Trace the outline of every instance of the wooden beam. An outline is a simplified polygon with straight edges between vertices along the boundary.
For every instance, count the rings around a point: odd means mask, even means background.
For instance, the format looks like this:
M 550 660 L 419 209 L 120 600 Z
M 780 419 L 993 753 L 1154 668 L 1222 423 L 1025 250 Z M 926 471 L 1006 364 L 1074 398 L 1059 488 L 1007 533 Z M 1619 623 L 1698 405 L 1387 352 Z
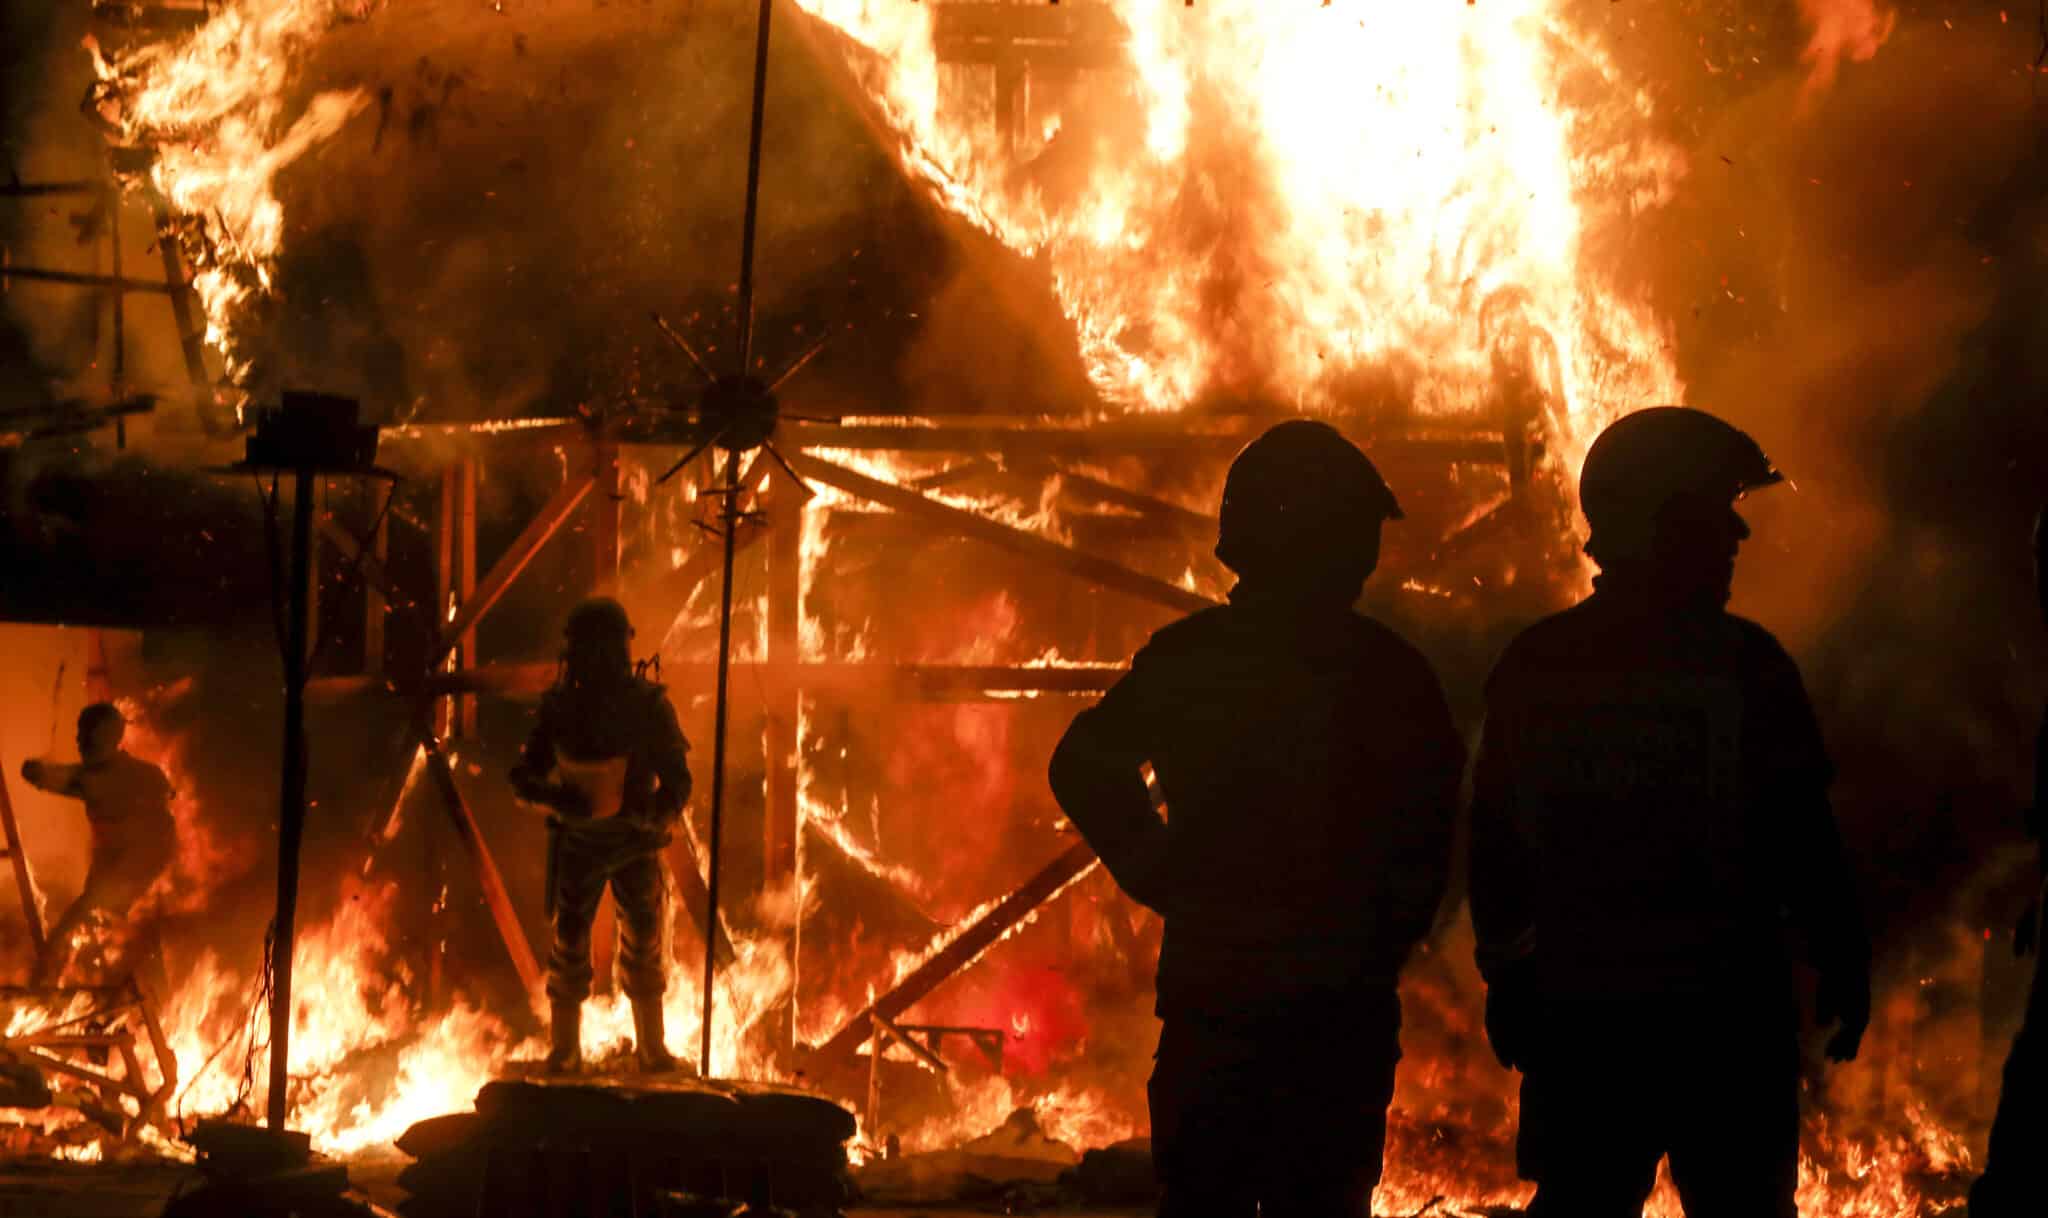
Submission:
M 591 591 L 593 595 L 613 595 L 617 592 L 620 570 L 621 521 L 621 498 L 619 490 L 619 449 L 616 443 L 600 442 L 594 445 L 594 481 L 589 516 L 591 567 Z
M 177 243 L 177 235 L 168 208 L 168 203 L 159 192 L 150 191 L 150 201 L 157 237 L 157 243 L 166 282 L 176 287 L 167 294 L 175 329 L 179 339 L 189 381 L 197 390 L 210 391 L 211 387 L 205 364 L 204 328 L 194 320 L 194 294 L 184 270 Z
M 461 792 L 440 740 L 430 737 L 423 741 L 428 771 L 439 792 L 480 883 L 486 904 L 527 995 L 539 994 L 544 980 L 506 887 L 473 814 Z
M 1065 484 L 1115 506 L 1127 508 L 1186 531 L 1213 536 L 1219 526 L 1217 518 L 1160 498 L 1135 491 L 1089 475 L 1048 465 L 1027 468 L 1027 472 L 1044 477 L 1057 477 Z
M 777 518 L 769 525 L 767 625 L 768 659 L 777 679 L 768 684 L 764 745 L 766 769 L 765 884 L 767 891 L 780 892 L 795 883 L 798 798 L 797 722 L 801 712 L 800 604 L 804 593 L 801 568 L 802 514 L 810 492 L 777 468 L 773 476 L 767 503 Z
M 459 531 L 456 538 L 459 616 L 469 610 L 477 589 L 477 553 L 479 460 L 473 453 L 465 455 L 457 465 L 457 484 Z M 456 641 L 455 662 L 457 668 L 472 667 L 479 661 L 475 623 L 477 617 L 471 616 L 468 629 L 453 633 Z M 457 696 L 455 704 L 456 732 L 461 738 L 474 738 L 477 726 L 477 703 L 474 694 Z
M 4 825 L 6 850 L 17 886 L 34 957 L 39 965 L 47 949 L 45 929 L 34 896 L 34 887 L 4 769 L 0 769 L 0 825 Z
M 781 665 L 771 661 L 735 661 L 734 670 L 766 685 L 786 684 L 804 692 L 843 697 L 887 696 L 905 700 L 947 701 L 1039 695 L 1100 695 L 1124 674 L 1122 666 L 1089 664 L 998 666 L 899 664 L 835 661 Z M 417 684 L 401 684 L 383 676 L 349 675 L 315 679 L 308 684 L 308 700 L 330 702 L 377 693 L 407 697 L 478 693 L 524 699 L 542 694 L 555 680 L 558 666 L 552 660 L 493 663 L 478 668 L 431 674 Z M 666 663 L 665 676 L 673 682 L 707 683 L 715 673 L 710 661 Z
M 1292 416 L 1238 416 L 1224 423 L 1192 426 L 1183 418 L 1162 422 L 1123 420 L 1090 423 L 1082 420 L 947 415 L 883 422 L 870 419 L 848 424 L 784 422 L 779 433 L 786 448 L 902 452 L 999 454 L 1042 459 L 1089 460 L 1115 456 L 1228 457 L 1270 426 Z M 1499 430 L 1423 429 L 1373 432 L 1351 420 L 1333 419 L 1377 461 L 1504 465 L 1508 452 Z
M 396 583 L 385 563 L 383 555 L 375 551 L 365 552 L 360 541 L 329 513 L 323 513 L 315 523 L 319 535 L 355 566 L 364 581 L 368 593 L 390 608 L 405 608 L 417 612 L 420 607 Z M 380 546 L 388 535 L 388 526 L 380 526 Z
M 560 529 L 595 486 L 595 479 L 588 473 L 566 481 L 535 516 L 476 588 L 474 595 L 462 604 L 454 620 L 444 628 L 432 658 L 437 666 L 498 602 L 539 551 Z
M 12 279 L 95 289 L 102 292 L 172 294 L 181 290 L 182 285 L 156 281 L 131 279 L 122 276 L 0 264 L 0 289 L 4 289 Z
M 990 544 L 1102 586 L 1185 613 L 1213 607 L 1217 602 L 1174 584 L 960 508 L 941 503 L 909 490 L 801 452 L 789 457 L 798 473 L 917 519 Z
M 446 465 L 441 470 L 434 536 L 436 547 L 436 573 L 435 596 L 430 615 L 430 639 L 438 638 L 457 609 L 455 600 L 458 576 L 456 536 L 460 526 L 458 476 L 455 465 Z M 453 697 L 443 697 L 435 701 L 429 729 L 432 735 L 444 737 L 453 733 L 455 723 Z M 426 667 L 430 672 L 449 666 L 445 655 L 436 654 L 429 657 Z
M 1032 64 L 1075 69 L 1110 69 L 1128 64 L 1128 33 L 1119 18 L 1108 8 L 1091 5 L 941 3 L 936 5 L 932 40 L 938 61 L 947 64 Z
M 802 600 L 805 593 L 802 570 L 803 515 L 813 492 L 778 466 L 773 466 L 765 503 L 769 512 L 767 567 L 767 656 L 778 678 L 766 683 L 764 718 L 764 893 L 795 902 L 798 897 L 798 838 L 800 830 L 800 725 L 803 692 L 800 685 Z M 795 1003 L 787 1000 L 774 1012 L 771 1033 L 778 1051 L 793 1048 L 796 1042 Z M 796 946 L 794 934 L 778 929 L 774 945 L 794 971 Z
M 382 580 L 366 579 L 364 584 L 365 606 L 363 671 L 372 675 L 381 675 L 385 667 L 385 642 L 386 618 L 392 606 L 392 598 L 384 589 L 390 578 L 388 573 L 389 511 L 376 511 L 374 532 L 370 542 L 369 553 L 363 556 L 362 563 L 365 568 L 373 563 Z M 386 493 L 395 495 L 395 488 L 389 488 Z
M 945 1062 L 927 1046 L 919 1043 L 878 1011 L 870 1015 L 874 1030 L 871 1052 L 879 1054 L 885 1051 L 887 1042 L 891 1040 L 903 1046 L 912 1056 L 934 1072 L 944 1076 L 950 1075 L 950 1071 Z
M 1086 843 L 1077 841 L 1033 876 L 856 1015 L 818 1049 L 819 1058 L 829 1066 L 851 1064 L 861 1046 L 873 1033 L 873 1019 L 895 1020 L 951 977 L 966 967 L 1044 904 L 1095 866 L 1099 859 Z

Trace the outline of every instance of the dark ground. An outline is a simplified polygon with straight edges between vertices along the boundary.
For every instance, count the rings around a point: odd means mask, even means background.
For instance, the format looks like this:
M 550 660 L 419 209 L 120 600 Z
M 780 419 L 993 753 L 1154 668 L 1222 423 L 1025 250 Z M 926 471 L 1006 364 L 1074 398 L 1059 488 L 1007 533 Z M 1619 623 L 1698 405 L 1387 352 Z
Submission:
M 45 1160 L 13 1160 L 0 1165 L 0 1218 L 155 1218 L 174 1195 L 197 1186 L 199 1173 L 190 1167 L 168 1162 L 80 1164 L 55 1163 Z M 388 1209 L 403 1199 L 392 1181 L 405 1159 L 351 1165 L 350 1177 L 357 1190 Z M 906 1218 L 913 1213 L 921 1218 L 976 1218 L 991 1211 L 960 1209 L 883 1210 L 862 1208 L 850 1212 L 868 1218 Z M 1092 1218 L 1123 1218 L 1138 1211 L 1097 1211 L 1087 1211 Z M 1067 1218 L 1065 1214 L 1047 1211 L 1040 1218 Z

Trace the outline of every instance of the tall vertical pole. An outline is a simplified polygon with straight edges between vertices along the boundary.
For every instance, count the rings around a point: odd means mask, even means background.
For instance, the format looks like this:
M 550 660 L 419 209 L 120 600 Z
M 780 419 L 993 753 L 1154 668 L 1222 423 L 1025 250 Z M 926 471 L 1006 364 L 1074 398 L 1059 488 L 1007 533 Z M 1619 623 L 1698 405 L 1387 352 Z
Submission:
M 704 923 L 706 943 L 700 1033 L 699 1072 L 708 1079 L 712 1074 L 711 1063 L 719 897 L 720 843 L 725 776 L 733 583 L 741 474 L 740 453 L 728 453 L 727 475 L 722 490 L 724 527 L 719 650 L 715 709 L 712 796 L 707 849 L 707 915 Z M 738 376 L 747 376 L 751 364 L 754 281 L 754 249 L 756 241 L 770 27 L 773 0 L 760 0 L 738 298 Z
M 740 485 L 740 453 L 729 453 L 723 507 L 723 566 L 715 709 L 712 794 L 707 843 L 707 910 L 704 922 L 705 958 L 703 977 L 699 1070 L 702 1077 L 712 1078 L 713 1011 L 715 987 L 723 797 L 725 785 L 733 588 Z
M 764 730 L 766 805 L 763 845 L 764 862 L 763 892 L 797 897 L 797 838 L 799 830 L 799 727 L 802 693 L 798 681 L 802 586 L 802 546 L 805 487 L 776 468 L 772 473 L 768 503 L 779 519 L 768 533 L 768 593 L 769 701 Z M 794 983 L 791 998 L 775 1013 L 772 1031 L 778 1049 L 794 1048 Z M 779 940 L 795 979 L 797 942 L 793 925 Z
M 459 467 L 451 464 L 441 471 L 439 504 L 436 523 L 437 565 L 436 595 L 432 619 L 438 632 L 453 619 L 458 576 L 457 537 L 460 526 L 459 505 Z M 451 694 L 435 699 L 432 722 L 432 734 L 444 738 L 453 734 L 456 727 L 455 709 L 460 695 Z M 437 668 L 445 672 L 460 659 L 452 652 Z
M 737 375 L 746 376 L 752 361 L 754 274 L 754 251 L 756 239 L 765 111 L 766 85 L 772 0 L 760 0 L 758 22 L 757 48 L 753 87 L 748 172 L 743 222 L 740 277 L 738 281 L 738 352 L 740 364 Z
M 477 500 L 479 463 L 475 455 L 467 455 L 455 466 L 458 475 L 457 498 L 458 534 L 456 538 L 459 604 L 466 608 L 474 597 L 477 581 Z M 453 731 L 465 739 L 474 739 L 477 727 L 477 697 L 472 692 L 456 696 Z M 473 626 L 460 637 L 453 661 L 457 671 L 475 668 L 479 661 L 476 630 Z
M 315 477 L 311 469 L 301 468 L 295 472 L 295 498 L 292 542 L 288 639 L 284 656 L 285 693 L 283 779 L 279 826 L 278 891 L 271 965 L 270 1032 L 270 1064 L 267 1123 L 274 1132 L 285 1129 L 292 997 L 291 988 L 300 847 L 304 828 L 307 759 L 304 714 L 309 624 L 309 600 Z

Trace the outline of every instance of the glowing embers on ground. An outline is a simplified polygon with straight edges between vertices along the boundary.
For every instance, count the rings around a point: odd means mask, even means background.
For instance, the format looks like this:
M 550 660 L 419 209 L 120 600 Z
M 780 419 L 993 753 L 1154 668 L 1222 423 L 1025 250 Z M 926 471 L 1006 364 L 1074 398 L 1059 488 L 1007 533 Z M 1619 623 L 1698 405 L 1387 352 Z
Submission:
M 802 0 L 803 6 L 861 44 L 852 62 L 900 139 L 903 161 L 950 208 L 1048 264 L 1096 385 L 1112 404 L 1169 410 L 1210 399 L 1277 402 L 1301 409 L 1370 408 L 1443 416 L 1498 410 L 1504 361 L 1528 361 L 1552 423 L 1572 453 L 1620 409 L 1680 395 L 1663 331 L 1643 307 L 1616 294 L 1585 251 L 1588 227 L 1663 201 L 1682 169 L 1680 155 L 1648 134 L 1646 99 L 1623 88 L 1600 50 L 1576 36 L 1543 0 L 1468 5 L 1113 4 L 1128 33 L 1122 67 L 1031 88 L 1027 129 L 1054 133 L 1042 140 L 999 131 L 986 118 L 986 74 L 940 62 L 936 37 L 944 6 Z M 1573 94 L 1606 99 L 1573 107 L 1561 100 L 1570 81 L 1590 75 L 1607 87 Z

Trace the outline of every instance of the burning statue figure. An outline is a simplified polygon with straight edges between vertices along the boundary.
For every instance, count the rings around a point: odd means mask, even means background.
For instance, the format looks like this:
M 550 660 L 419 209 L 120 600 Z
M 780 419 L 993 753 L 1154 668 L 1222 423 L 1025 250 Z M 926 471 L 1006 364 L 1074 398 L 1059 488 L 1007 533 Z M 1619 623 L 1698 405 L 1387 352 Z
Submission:
M 126 722 L 117 707 L 105 702 L 88 706 L 79 716 L 76 733 L 81 762 L 72 766 L 32 759 L 24 762 L 20 773 L 32 786 L 82 801 L 91 832 L 90 865 L 83 890 L 53 926 L 33 978 L 38 986 L 57 980 L 68 961 L 68 944 L 91 917 L 102 915 L 118 920 L 132 918 L 140 901 L 174 861 L 177 828 L 169 807 L 174 790 L 160 768 L 123 750 Z M 160 975 L 162 953 L 144 949 L 135 956 Z M 154 931 L 153 921 L 125 928 L 133 941 Z M 162 976 L 147 978 L 161 986 Z
M 638 1062 L 646 1072 L 674 1071 L 679 1063 L 665 1048 L 663 1006 L 669 882 L 662 855 L 691 790 L 685 739 L 663 687 L 636 674 L 628 648 L 633 631 L 623 607 L 606 597 L 580 604 L 568 617 L 560 678 L 546 694 L 511 781 L 520 798 L 549 810 L 548 909 L 555 931 L 546 984 L 551 1006 L 550 1072 L 574 1072 L 581 1064 L 581 1008 L 592 987 L 591 926 L 608 883 L 617 902 L 622 928 L 620 962 L 633 1008 Z

